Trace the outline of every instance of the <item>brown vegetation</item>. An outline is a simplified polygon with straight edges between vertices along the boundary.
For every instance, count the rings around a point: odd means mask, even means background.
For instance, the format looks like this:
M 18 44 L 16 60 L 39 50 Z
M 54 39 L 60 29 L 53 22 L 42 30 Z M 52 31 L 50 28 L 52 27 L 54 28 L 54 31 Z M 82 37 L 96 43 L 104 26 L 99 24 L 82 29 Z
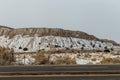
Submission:
M 72 58 L 64 57 L 66 58 L 59 59 L 54 62 L 50 63 L 53 64 L 57 65 L 70 64 L 76 64 L 76 60 L 74 59 L 70 59 Z
M 52 64 L 56 65 L 57 63 L 57 65 L 62 64 L 76 64 L 76 60 L 74 59 L 72 59 L 68 57 L 60 58 L 55 61 L 56 62 L 51 62 L 49 61 L 51 53 L 52 54 L 53 52 L 53 54 L 58 52 L 59 53 L 61 52 L 59 51 L 49 51 L 39 50 L 36 54 L 35 60 L 36 58 L 35 65 L 46 64 Z
M 101 64 L 120 64 L 120 59 L 118 58 L 113 58 L 115 59 L 109 58 L 104 58 L 101 62 Z
M 50 63 L 49 62 L 49 58 L 50 57 L 46 56 L 45 55 L 46 52 L 43 50 L 38 50 L 40 51 L 36 52 L 36 58 L 35 56 L 36 62 L 35 60 L 35 65 L 46 64 Z
M 14 60 L 14 53 L 13 49 L 5 48 L 0 47 L 0 65 L 11 65 Z
M 52 36 L 50 35 L 54 36 L 69 37 L 80 38 L 90 40 L 99 40 L 99 39 L 92 35 L 90 35 L 84 32 L 78 31 L 73 31 L 61 29 L 53 28 L 22 28 L 18 29 L 14 29 L 10 31 L 7 31 L 9 32 L 5 34 L 11 37 L 10 38 L 14 37 L 15 35 L 19 35 L 19 34 L 23 35 L 27 35 L 34 36 L 36 34 L 38 34 L 38 36 Z

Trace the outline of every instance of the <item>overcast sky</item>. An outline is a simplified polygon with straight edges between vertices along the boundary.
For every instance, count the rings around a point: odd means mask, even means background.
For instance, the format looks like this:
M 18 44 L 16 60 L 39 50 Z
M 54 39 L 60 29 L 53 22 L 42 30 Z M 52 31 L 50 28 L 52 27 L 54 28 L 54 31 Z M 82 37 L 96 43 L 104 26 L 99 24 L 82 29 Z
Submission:
M 83 31 L 96 36 L 100 38 L 105 38 L 114 40 L 120 43 L 120 0 L 0 0 L 0 25 L 4 25 L 15 28 L 24 27 L 47 27 L 52 28 L 50 27 L 61 28 L 66 29 Z

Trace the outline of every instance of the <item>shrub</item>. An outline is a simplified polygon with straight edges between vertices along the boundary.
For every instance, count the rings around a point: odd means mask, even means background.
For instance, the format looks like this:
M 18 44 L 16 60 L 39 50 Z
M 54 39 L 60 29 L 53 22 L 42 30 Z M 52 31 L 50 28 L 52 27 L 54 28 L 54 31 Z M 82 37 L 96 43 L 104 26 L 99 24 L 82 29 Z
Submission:
M 70 48 L 73 48 L 73 45 L 71 45 Z
M 109 54 L 110 50 L 108 49 L 107 49 L 103 51 L 107 53 L 108 52 Z
M 82 44 L 78 41 L 77 42 L 78 44 Z
M 19 48 L 20 49 L 22 49 L 21 45 Z
M 95 46 L 95 44 L 91 46 L 94 48 Z
M 84 47 L 81 47 L 81 50 L 84 50 Z
M 104 52 L 110 52 L 110 50 L 106 47 L 108 46 L 104 47 Z
M 102 47 L 100 43 L 99 46 L 100 47 Z
M 55 48 L 61 47 L 62 46 L 56 45 L 55 44 Z
M 41 45 L 41 43 L 38 44 Z
M 90 43 L 91 47 L 93 44 L 91 41 Z
M 70 50 L 67 46 L 66 49 L 66 50 Z
M 111 47 L 111 51 L 114 51 L 113 47 L 112 49 Z
M 96 52 L 104 52 L 101 50 L 96 50 Z
M 83 47 L 85 47 L 85 44 L 82 44 Z
M 27 48 L 23 48 L 24 51 L 27 51 L 29 49 Z
M 106 45 L 104 48 L 105 50 L 108 49 Z

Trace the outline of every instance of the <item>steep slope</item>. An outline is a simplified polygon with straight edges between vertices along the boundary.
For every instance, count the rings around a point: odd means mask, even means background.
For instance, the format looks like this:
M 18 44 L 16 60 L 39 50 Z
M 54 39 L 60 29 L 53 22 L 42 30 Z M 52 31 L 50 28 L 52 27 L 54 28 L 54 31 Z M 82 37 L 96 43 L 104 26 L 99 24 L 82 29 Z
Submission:
M 92 49 L 102 50 L 105 48 L 103 47 L 114 48 L 119 48 L 119 44 L 118 44 L 115 42 L 110 41 L 106 40 L 103 40 L 95 37 L 95 36 L 87 34 L 87 33 L 79 31 L 73 31 L 60 29 L 54 28 L 24 28 L 14 29 L 6 27 L 0 26 L 0 46 L 5 47 L 13 48 L 15 52 L 36 52 L 38 50 L 43 49 L 47 50 L 52 49 L 75 49 L 82 50 L 80 49 L 89 50 L 94 50 Z
M 4 26 L 0 26 L 0 36 L 8 34 L 9 30 L 10 31 L 14 29 Z

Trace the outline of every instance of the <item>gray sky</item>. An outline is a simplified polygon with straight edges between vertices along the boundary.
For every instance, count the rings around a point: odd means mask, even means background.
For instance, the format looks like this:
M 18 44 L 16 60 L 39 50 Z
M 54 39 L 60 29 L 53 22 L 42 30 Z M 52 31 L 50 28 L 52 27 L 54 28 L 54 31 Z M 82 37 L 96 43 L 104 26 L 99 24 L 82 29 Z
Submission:
M 86 32 L 90 34 L 92 34 L 100 38 L 105 38 L 114 40 L 120 43 L 120 35 L 119 37 L 120 31 L 120 0 L 0 0 L 0 25 L 4 25 L 15 28 L 20 27 L 51 27 L 67 29 L 74 30 L 78 30 Z

